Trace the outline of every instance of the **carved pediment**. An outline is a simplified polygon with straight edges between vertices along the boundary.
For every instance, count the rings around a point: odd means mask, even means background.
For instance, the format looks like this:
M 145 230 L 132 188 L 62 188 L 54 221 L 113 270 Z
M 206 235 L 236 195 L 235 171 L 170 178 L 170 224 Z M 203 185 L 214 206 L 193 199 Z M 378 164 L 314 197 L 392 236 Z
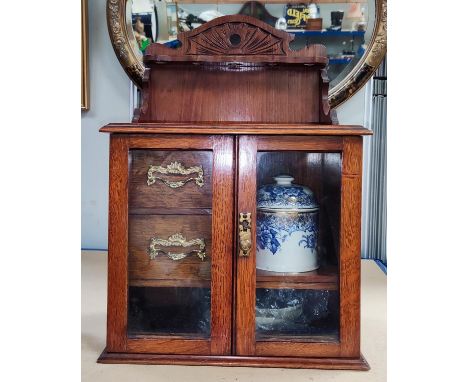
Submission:
M 192 36 L 186 36 L 186 54 L 232 55 L 261 55 L 265 54 L 274 55 L 285 55 L 286 53 L 283 47 L 283 38 L 277 36 L 266 30 L 247 23 L 222 23 L 224 24 L 214 26 L 204 31 L 199 32 Z
M 173 49 L 161 44 L 151 44 L 145 56 L 145 62 L 156 61 L 232 61 L 237 60 L 253 62 L 290 62 L 326 64 L 327 60 L 325 47 L 321 45 L 313 45 L 297 51 L 293 51 L 288 47 L 294 36 L 284 31 L 278 30 L 259 20 L 249 16 L 241 15 L 233 15 L 217 18 L 191 31 L 181 33 L 177 36 L 181 43 L 179 48 Z

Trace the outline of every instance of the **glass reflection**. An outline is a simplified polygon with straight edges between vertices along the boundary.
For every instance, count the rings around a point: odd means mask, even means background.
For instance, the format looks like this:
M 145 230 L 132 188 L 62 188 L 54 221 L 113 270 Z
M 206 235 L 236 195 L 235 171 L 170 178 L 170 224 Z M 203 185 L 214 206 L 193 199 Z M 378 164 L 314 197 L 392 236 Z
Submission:
M 301 336 L 304 340 L 307 336 L 315 341 L 333 341 L 337 339 L 339 334 L 339 301 L 338 290 L 307 290 L 285 289 L 264 289 L 258 288 L 256 294 L 256 334 L 259 339 L 275 336 L 282 337 Z
M 261 20 L 274 27 L 285 30 L 295 35 L 295 40 L 290 47 L 296 50 L 312 44 L 324 44 L 327 48 L 329 60 L 328 73 L 332 87 L 342 80 L 354 67 L 362 57 L 372 36 L 375 22 L 375 1 L 357 0 L 353 2 L 329 3 L 282 3 L 263 1 L 234 2 L 225 3 L 214 0 L 182 0 L 174 2 L 165 0 L 128 0 L 134 41 L 133 47 L 136 54 L 141 57 L 152 42 L 164 43 L 172 47 L 178 47 L 177 33 L 192 30 L 218 17 L 237 14 L 248 15 Z

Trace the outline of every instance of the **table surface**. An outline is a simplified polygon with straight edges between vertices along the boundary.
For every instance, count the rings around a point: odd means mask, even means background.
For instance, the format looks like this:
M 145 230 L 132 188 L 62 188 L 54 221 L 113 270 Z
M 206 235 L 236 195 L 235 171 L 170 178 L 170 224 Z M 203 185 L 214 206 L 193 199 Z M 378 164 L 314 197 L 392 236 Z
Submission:
M 103 381 L 148 381 L 157 382 L 161 381 L 220 382 L 271 382 L 282 381 L 301 382 L 340 381 L 351 382 L 356 381 L 363 382 L 367 381 L 378 382 L 386 381 L 386 276 L 373 260 L 362 260 L 362 283 L 361 287 L 362 297 L 361 307 L 362 311 L 361 326 L 361 350 L 371 367 L 369 372 L 323 370 L 264 368 L 196 366 L 139 365 L 116 365 L 95 363 L 105 346 L 107 282 L 107 252 L 99 251 L 82 251 L 82 299 L 81 303 L 82 313 L 81 323 L 82 327 L 82 381 L 98 382 Z

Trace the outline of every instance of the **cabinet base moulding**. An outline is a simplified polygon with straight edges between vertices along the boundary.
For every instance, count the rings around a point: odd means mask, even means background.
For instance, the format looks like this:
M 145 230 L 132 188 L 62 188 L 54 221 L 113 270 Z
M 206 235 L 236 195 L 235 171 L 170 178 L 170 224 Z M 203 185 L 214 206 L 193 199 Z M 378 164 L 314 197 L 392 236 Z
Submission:
M 309 358 L 287 357 L 226 356 L 175 355 L 168 355 L 132 353 L 112 353 L 104 350 L 97 361 L 99 363 L 114 364 L 137 364 L 160 365 L 179 365 L 202 366 L 220 366 L 243 367 L 266 367 L 289 368 L 331 369 L 342 370 L 353 370 L 366 371 L 370 370 L 370 366 L 362 355 L 358 358 Z

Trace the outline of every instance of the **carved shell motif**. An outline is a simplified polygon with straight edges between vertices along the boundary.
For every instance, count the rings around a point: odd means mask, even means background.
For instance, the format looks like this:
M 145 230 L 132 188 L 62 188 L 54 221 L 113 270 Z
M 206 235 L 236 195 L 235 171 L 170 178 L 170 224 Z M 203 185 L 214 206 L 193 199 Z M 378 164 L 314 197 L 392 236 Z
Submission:
M 244 23 L 227 23 L 212 28 L 196 35 L 188 37 L 188 44 L 186 54 L 217 55 L 284 55 L 286 54 L 283 48 L 281 39 L 267 32 L 260 28 Z

